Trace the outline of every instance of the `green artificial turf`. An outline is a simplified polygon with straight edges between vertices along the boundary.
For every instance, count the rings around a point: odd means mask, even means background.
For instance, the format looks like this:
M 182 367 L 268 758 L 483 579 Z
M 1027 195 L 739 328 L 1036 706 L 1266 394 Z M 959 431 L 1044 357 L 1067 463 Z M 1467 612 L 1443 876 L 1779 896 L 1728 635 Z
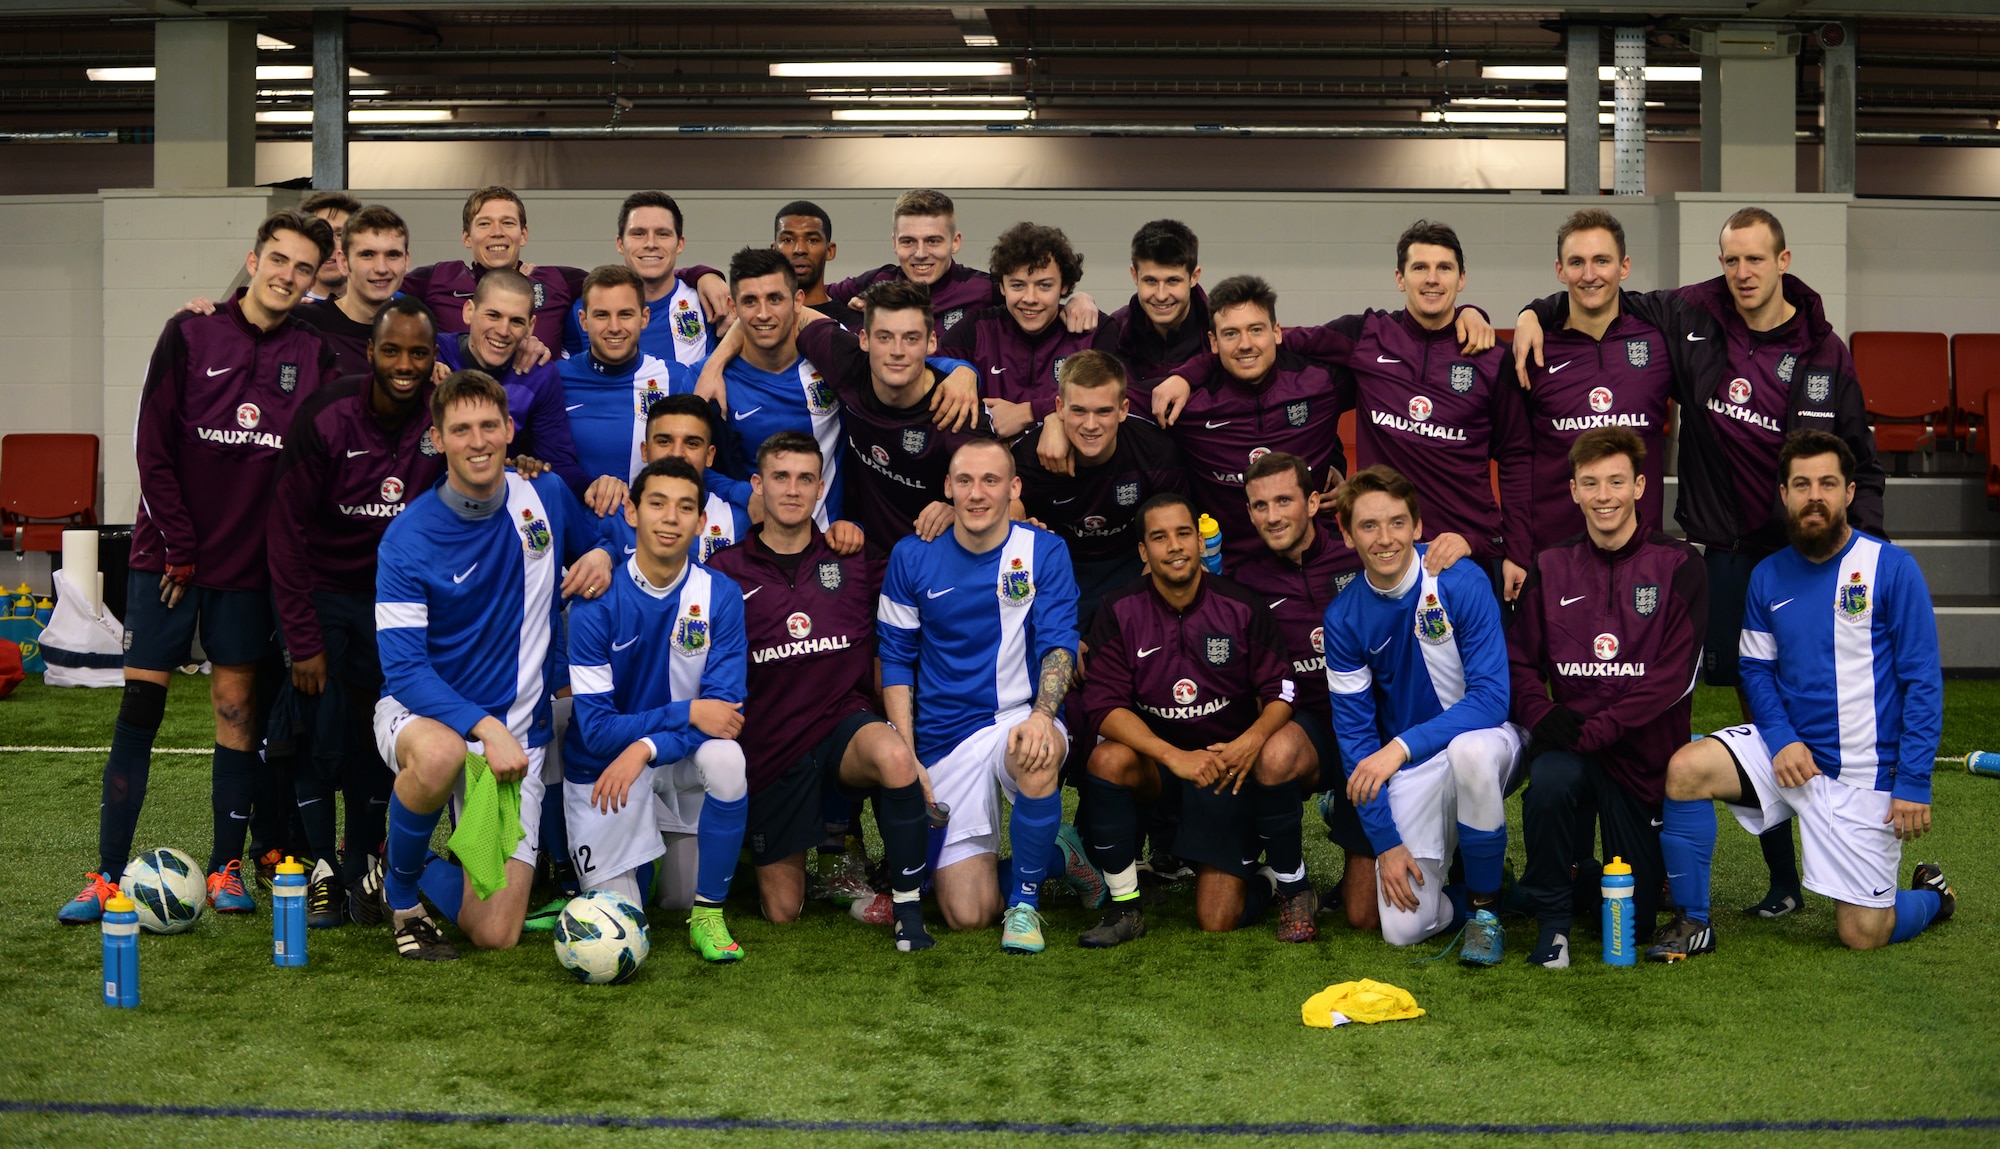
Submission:
M 2000 1116 L 2000 1065 L 1990 1032 L 2000 1009 L 1992 827 L 2000 821 L 2000 781 L 1938 768 L 1935 830 L 1904 857 L 1941 861 L 1960 895 L 1959 917 L 1910 944 L 1859 955 L 1839 948 L 1826 899 L 1778 923 L 1743 921 L 1732 912 L 1765 892 L 1757 845 L 1724 814 L 1714 873 L 1720 952 L 1682 965 L 1613 969 L 1597 963 L 1594 929 L 1578 938 L 1576 968 L 1547 972 L 1524 965 L 1534 925 L 1511 918 L 1507 963 L 1479 972 L 1398 949 L 1325 918 L 1319 943 L 1283 947 L 1266 924 L 1228 935 L 1199 934 L 1185 892 L 1148 915 L 1148 937 L 1110 952 L 1081 951 L 1072 939 L 1096 917 L 1060 895 L 1048 907 L 1049 951 L 1033 958 L 1002 955 L 995 931 L 947 934 L 926 954 L 896 954 L 886 933 L 819 904 L 791 927 L 760 921 L 748 872 L 740 874 L 729 920 L 748 960 L 709 968 L 686 949 L 682 924 L 664 911 L 654 922 L 652 957 L 630 986 L 579 987 L 557 966 L 545 934 L 515 949 L 432 966 L 397 959 L 384 930 L 315 931 L 305 969 L 273 968 L 267 899 L 254 919 L 205 916 L 188 935 L 141 938 L 141 1009 L 121 1012 L 101 1005 L 98 931 L 57 926 L 53 915 L 94 861 L 100 754 L 0 753 L 0 1012 L 13 1032 L 0 1045 L 0 1103 L 52 1101 L 162 1105 L 854 1122 L 947 1121 L 1117 1124 L 1331 1122 L 1366 1124 L 1798 1121 Z M 849 1146 L 905 1142 L 895 1131 L 667 1130 L 0 1113 L 0 1145 L 594 1145 Z M 31 681 L 0 705 L 0 744 L 92 746 L 107 743 L 118 692 L 53 691 Z M 138 846 L 173 845 L 205 858 L 210 838 L 207 757 L 156 756 Z M 1300 1002 L 1328 984 L 1365 977 L 1406 987 L 1429 1013 L 1420 1020 L 1326 1031 L 1301 1025 Z M 1943 754 L 2000 748 L 2000 682 L 1950 682 Z M 2000 1137 L 1993 1130 L 1703 1134 L 1750 1145 L 1981 1145 Z M 160 747 L 204 747 L 212 737 L 201 682 L 175 679 Z M 1733 695 L 1704 689 L 1696 705 L 1698 730 L 1736 720 Z M 1338 853 L 1309 833 L 1309 865 L 1321 886 L 1338 876 Z M 1463 1133 L 1321 1138 L 1417 1146 L 1461 1143 Z M 993 1145 L 1047 1136 L 931 1133 L 927 1144 Z M 1606 1144 L 1604 1135 L 1496 1137 L 1495 1144 Z M 1175 1144 L 1190 1137 L 1129 1133 L 1083 1138 L 1088 1144 Z M 1300 1143 L 1301 1137 L 1205 1137 L 1227 1144 Z M 1510 856 L 1521 864 L 1517 799 Z

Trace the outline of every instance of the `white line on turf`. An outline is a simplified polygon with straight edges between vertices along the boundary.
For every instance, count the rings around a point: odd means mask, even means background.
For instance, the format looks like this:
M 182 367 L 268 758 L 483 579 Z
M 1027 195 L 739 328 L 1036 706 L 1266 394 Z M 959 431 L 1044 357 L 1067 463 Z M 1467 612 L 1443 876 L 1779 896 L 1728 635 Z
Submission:
M 0 746 L 0 753 L 58 753 L 81 754 L 104 754 L 109 752 L 110 746 L 80 747 L 52 746 Z M 161 748 L 155 747 L 150 752 L 156 755 L 211 755 L 214 748 Z

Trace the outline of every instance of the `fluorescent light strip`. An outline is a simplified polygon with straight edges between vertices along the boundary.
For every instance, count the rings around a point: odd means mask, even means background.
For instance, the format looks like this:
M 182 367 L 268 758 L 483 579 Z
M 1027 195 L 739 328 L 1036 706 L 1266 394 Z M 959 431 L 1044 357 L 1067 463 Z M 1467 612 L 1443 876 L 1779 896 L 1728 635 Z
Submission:
M 993 108 L 989 109 L 968 108 L 956 109 L 918 108 L 841 108 L 831 111 L 833 121 L 906 123 L 915 122 L 1017 122 L 1029 119 L 1031 112 L 1026 109 Z
M 87 79 L 96 82 L 156 82 L 156 68 L 151 66 L 139 67 L 87 68 Z M 260 81 L 275 80 L 310 80 L 314 76 L 311 65 L 257 65 L 255 78 Z M 348 72 L 349 78 L 366 78 L 370 73 L 350 66 Z
M 455 114 L 452 109 L 353 109 L 348 114 L 348 123 L 365 124 L 422 123 L 451 121 Z M 313 120 L 312 110 L 273 110 L 257 112 L 256 119 L 258 123 L 283 124 L 310 124 Z
M 1027 97 L 1018 95 L 921 95 L 828 94 L 808 96 L 811 102 L 876 104 L 881 105 L 965 104 L 976 105 L 1024 104 Z
M 794 62 L 769 64 L 769 74 L 773 77 L 800 78 L 969 78 L 1011 76 L 1014 66 L 1008 61 L 920 61 L 860 62 Z
M 268 34 L 259 33 L 257 37 L 257 46 L 259 50 L 288 50 L 293 49 L 295 45 Z
M 1481 68 L 1481 78 L 1496 80 L 1563 81 L 1567 80 L 1567 69 L 1563 66 L 1488 65 Z M 1649 65 L 1644 68 L 1644 78 L 1649 82 L 1699 82 L 1703 76 L 1701 66 L 1659 66 Z M 1600 65 L 1598 77 L 1600 81 L 1609 82 L 1616 80 L 1615 67 Z
M 1421 113 L 1421 121 L 1427 123 L 1470 124 L 1562 125 L 1566 123 L 1566 112 L 1526 111 L 1466 111 L 1446 110 L 1441 112 L 1429 111 Z M 1599 112 L 1598 122 L 1602 125 L 1614 124 L 1614 114 Z
M 1457 97 L 1448 102 L 1454 106 L 1512 108 L 1566 108 L 1566 102 L 1562 100 L 1525 98 L 1521 99 L 1501 97 Z M 1664 108 L 1664 101 L 1645 101 L 1644 106 L 1650 108 Z M 1615 107 L 1615 100 L 1600 100 L 1597 105 L 1602 108 Z

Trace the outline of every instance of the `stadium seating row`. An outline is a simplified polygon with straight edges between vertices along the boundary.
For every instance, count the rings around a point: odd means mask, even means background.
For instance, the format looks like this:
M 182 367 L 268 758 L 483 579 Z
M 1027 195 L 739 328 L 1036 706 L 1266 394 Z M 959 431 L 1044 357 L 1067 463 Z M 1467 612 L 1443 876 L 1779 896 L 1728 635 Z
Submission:
M 2000 449 L 1994 442 L 1992 418 L 2000 412 L 2000 334 L 1885 331 L 1855 331 L 1849 343 L 1868 410 L 1874 421 L 1878 449 L 1885 454 L 1930 451 L 1955 443 L 1968 452 L 1985 457 L 1987 496 L 2000 500 Z

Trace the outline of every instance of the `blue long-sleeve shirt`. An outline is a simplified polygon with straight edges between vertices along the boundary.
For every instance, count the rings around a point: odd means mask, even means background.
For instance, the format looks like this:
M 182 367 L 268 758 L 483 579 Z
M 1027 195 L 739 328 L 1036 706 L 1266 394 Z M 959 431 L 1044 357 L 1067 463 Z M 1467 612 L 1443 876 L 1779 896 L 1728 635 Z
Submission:
M 1427 546 L 1419 546 L 1401 585 L 1386 593 L 1360 578 L 1328 606 L 1323 621 L 1326 668 L 1335 731 L 1346 774 L 1393 738 L 1402 741 L 1408 753 L 1406 768 L 1436 756 L 1460 733 L 1497 726 L 1506 721 L 1510 700 L 1507 652 L 1497 604 L 1483 568 L 1463 562 L 1432 578 L 1420 569 Z M 1387 798 L 1393 777 L 1371 801 L 1358 807 L 1364 828 L 1379 854 L 1402 843 Z
M 557 475 L 549 473 L 530 481 L 508 472 L 505 507 L 484 519 L 466 520 L 445 504 L 443 483 L 422 495 L 389 525 L 378 553 L 376 620 L 386 691 L 415 714 L 440 721 L 470 740 L 472 728 L 488 715 L 502 720 L 524 748 L 547 745 L 551 735 L 549 696 L 552 636 L 559 632 L 561 569 L 598 545 L 597 524 Z
M 646 412 L 652 402 L 667 395 L 693 392 L 696 376 L 688 366 L 641 352 L 620 366 L 605 365 L 588 351 L 561 361 L 560 372 L 572 436 L 581 469 L 592 481 L 605 474 L 629 483 L 641 465 L 641 449 L 646 434 Z
M 1823 774 L 1859 789 L 1889 791 L 1899 800 L 1930 803 L 1932 769 L 1943 721 L 1943 691 L 1936 623 L 1926 582 L 1908 551 L 1856 530 L 1845 546 L 1824 562 L 1812 563 L 1791 546 L 1777 552 L 1755 567 L 1747 590 L 1741 639 L 1742 679 L 1754 722 L 1772 755 L 1792 742 L 1803 742 Z

